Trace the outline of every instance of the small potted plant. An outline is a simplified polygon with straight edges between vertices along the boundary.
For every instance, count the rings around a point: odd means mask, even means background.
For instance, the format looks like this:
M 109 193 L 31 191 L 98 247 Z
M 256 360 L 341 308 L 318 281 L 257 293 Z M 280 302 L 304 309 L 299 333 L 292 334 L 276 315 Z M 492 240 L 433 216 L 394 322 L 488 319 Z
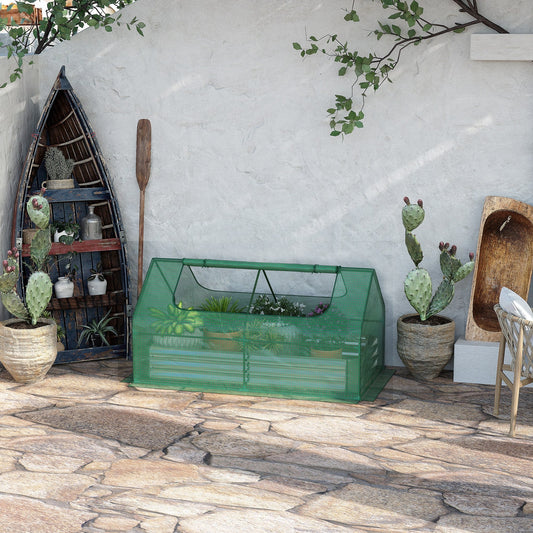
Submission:
M 204 337 L 210 347 L 214 349 L 218 349 L 222 351 L 240 351 L 240 345 L 238 340 L 242 335 L 242 329 L 240 325 L 235 326 L 230 315 L 244 312 L 245 308 L 241 306 L 230 297 L 225 296 L 220 298 L 210 297 L 199 307 L 203 311 L 207 311 L 211 314 L 206 314 L 204 320 L 205 326 L 204 333 Z
M 28 280 L 24 299 L 19 296 L 16 289 L 20 271 L 20 252 L 15 248 L 8 251 L 6 259 L 2 262 L 3 272 L 0 276 L 0 287 L 1 301 L 8 311 L 16 317 L 0 323 L 0 361 L 15 380 L 24 383 L 32 383 L 43 379 L 57 357 L 57 324 L 52 318 L 43 318 L 52 295 L 52 283 L 48 274 L 44 270 L 49 251 L 51 247 L 49 226 L 50 208 L 48 202 L 43 196 L 44 188 L 39 195 L 31 196 L 26 205 L 29 217 L 39 230 L 31 242 L 30 251 L 32 273 Z
M 301 303 L 292 301 L 286 296 L 277 297 L 273 296 L 272 298 L 266 294 L 262 294 L 257 297 L 250 308 L 250 313 L 260 315 L 269 315 L 277 318 L 264 324 L 269 326 L 277 328 L 277 332 L 287 340 L 294 341 L 300 336 L 300 331 L 294 321 L 284 319 L 284 317 L 301 317 L 305 316 L 304 310 L 306 306 Z M 293 343 L 291 348 L 297 351 L 297 345 Z
M 405 230 L 405 241 L 408 252 L 415 266 L 408 274 L 404 282 L 404 292 L 409 302 L 417 313 L 400 316 L 397 322 L 398 341 L 397 346 L 398 354 L 409 371 L 418 379 L 429 380 L 437 376 L 452 357 L 455 339 L 455 324 L 453 320 L 438 314 L 448 306 L 454 295 L 454 285 L 468 276 L 474 268 L 474 253 L 469 254 L 470 261 L 463 264 L 456 256 L 457 247 L 441 241 L 438 246 L 440 251 L 440 263 L 443 279 L 433 295 L 431 278 L 427 270 L 419 267 L 423 255 L 420 243 L 412 232 L 421 224 L 425 216 L 422 200 L 418 200 L 417 204 L 411 204 L 407 196 L 402 212 L 402 220 Z
M 70 218 L 68 222 L 62 221 L 53 221 L 51 225 L 51 233 L 53 233 L 53 238 L 54 242 L 68 245 L 72 244 L 75 240 L 79 238 L 80 227 L 79 224 L 73 222 Z
M 46 182 L 43 182 L 43 186 L 49 189 L 68 189 L 74 187 L 74 181 L 72 177 L 72 174 L 74 166 L 74 161 L 70 159 L 66 159 L 60 149 L 53 147 L 47 149 L 45 156 L 45 166 L 48 177 Z
M 75 287 L 74 280 L 77 270 L 77 266 L 73 262 L 74 255 L 78 252 L 70 252 L 61 260 L 66 262 L 64 273 L 54 284 L 54 289 L 57 299 L 69 298 L 73 296 Z
M 173 304 L 168 305 L 166 311 L 153 307 L 149 308 L 149 313 L 151 317 L 155 319 L 153 327 L 157 334 L 153 336 L 153 342 L 158 345 L 169 347 L 181 347 L 192 348 L 198 344 L 201 333 L 199 329 L 203 324 L 200 314 L 191 307 L 185 309 L 180 301 L 177 306 Z
M 100 319 L 94 319 L 88 324 L 82 326 L 83 330 L 80 335 L 78 342 L 78 348 L 84 343 L 89 344 L 93 347 L 102 346 L 109 346 L 108 334 L 118 335 L 116 330 L 110 323 L 114 318 L 111 314 L 111 309 L 109 309 L 107 313 Z
M 311 312 L 307 314 L 307 318 L 317 317 L 321 317 L 320 321 L 310 320 L 307 322 L 308 330 L 308 340 L 310 347 L 310 354 L 314 357 L 341 358 L 343 349 L 346 341 L 344 328 L 347 321 L 340 315 L 336 308 L 327 303 L 320 302 Z
M 107 285 L 107 281 L 103 275 L 102 266 L 101 262 L 99 262 L 95 269 L 90 269 L 91 274 L 87 280 L 87 284 L 89 295 L 103 295 L 106 293 Z

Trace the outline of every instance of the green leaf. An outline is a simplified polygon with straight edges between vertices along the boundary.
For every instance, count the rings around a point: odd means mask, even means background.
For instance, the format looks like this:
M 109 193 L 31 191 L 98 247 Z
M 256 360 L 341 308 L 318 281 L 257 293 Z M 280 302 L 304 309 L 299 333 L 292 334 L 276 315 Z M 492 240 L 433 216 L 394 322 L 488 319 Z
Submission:
M 465 31 L 465 29 L 463 26 L 462 28 L 458 28 L 452 31 L 454 31 L 454 33 L 461 33 Z
M 296 42 L 293 42 L 292 44 L 294 49 L 297 50 L 301 50 L 302 48 L 300 44 Z
M 401 28 L 395 25 L 392 25 L 392 31 L 397 35 L 401 35 Z

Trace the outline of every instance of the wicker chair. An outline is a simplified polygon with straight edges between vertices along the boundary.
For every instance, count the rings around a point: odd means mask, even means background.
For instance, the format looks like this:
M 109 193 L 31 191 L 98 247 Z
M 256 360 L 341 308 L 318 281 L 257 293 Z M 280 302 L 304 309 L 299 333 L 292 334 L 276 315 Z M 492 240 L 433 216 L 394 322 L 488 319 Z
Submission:
M 495 416 L 499 414 L 499 409 L 502 381 L 512 390 L 511 417 L 509 436 L 515 436 L 515 430 L 520 388 L 533 382 L 533 321 L 529 321 L 504 311 L 498 304 L 494 306 L 502 332 L 499 350 L 496 381 L 494 411 Z M 510 364 L 504 364 L 504 358 L 506 344 L 508 345 L 512 360 Z M 503 371 L 509 371 L 513 373 L 512 381 Z

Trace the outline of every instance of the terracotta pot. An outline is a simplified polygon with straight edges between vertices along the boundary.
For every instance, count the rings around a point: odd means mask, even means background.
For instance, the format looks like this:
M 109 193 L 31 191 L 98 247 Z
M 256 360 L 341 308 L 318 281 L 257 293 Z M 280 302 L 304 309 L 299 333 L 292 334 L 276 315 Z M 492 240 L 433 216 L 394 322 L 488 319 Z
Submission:
M 421 380 L 430 380 L 438 376 L 442 370 L 450 360 L 453 355 L 455 336 L 455 322 L 447 317 L 438 316 L 432 317 L 434 324 L 425 324 L 415 320 L 419 315 L 413 314 L 400 316 L 397 322 L 398 337 L 397 342 L 397 351 L 402 361 L 414 377 Z
M 311 348 L 310 352 L 312 357 L 327 358 L 342 358 L 342 348 L 332 349 L 328 350 L 324 350 L 313 348 Z
M 242 336 L 242 331 L 226 332 L 217 332 L 206 330 L 204 332 L 204 337 L 210 348 L 221 351 L 236 352 L 241 351 L 241 344 L 236 340 Z
M 35 236 L 40 230 L 37 228 L 33 229 L 23 229 L 23 244 L 31 244 L 31 242 Z
M 40 326 L 32 329 L 16 328 L 9 326 L 22 323 L 21 319 L 15 318 L 0 323 L 0 361 L 15 380 L 21 383 L 34 383 L 43 379 L 57 357 L 57 325 L 53 319 L 39 319 Z

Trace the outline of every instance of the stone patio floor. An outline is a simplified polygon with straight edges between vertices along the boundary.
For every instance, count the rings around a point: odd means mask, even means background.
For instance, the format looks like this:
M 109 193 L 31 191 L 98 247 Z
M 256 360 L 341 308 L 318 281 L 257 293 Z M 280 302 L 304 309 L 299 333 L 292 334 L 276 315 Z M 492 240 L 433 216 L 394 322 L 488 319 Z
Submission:
M 16 384 L 4 370 L 0 375 L 0 532 L 17 533 L 108 532 L 183 533 L 323 533 L 423 531 L 428 532 L 533 532 L 533 390 L 522 390 L 516 439 L 507 437 L 508 419 L 492 417 L 493 386 L 454 384 L 448 374 L 430 383 L 418 382 L 399 370 L 374 403 L 345 404 L 132 388 L 121 380 L 131 374 L 131 363 L 121 360 L 55 366 L 44 381 L 31 385 Z M 505 390 L 503 413 L 507 413 L 511 396 Z

